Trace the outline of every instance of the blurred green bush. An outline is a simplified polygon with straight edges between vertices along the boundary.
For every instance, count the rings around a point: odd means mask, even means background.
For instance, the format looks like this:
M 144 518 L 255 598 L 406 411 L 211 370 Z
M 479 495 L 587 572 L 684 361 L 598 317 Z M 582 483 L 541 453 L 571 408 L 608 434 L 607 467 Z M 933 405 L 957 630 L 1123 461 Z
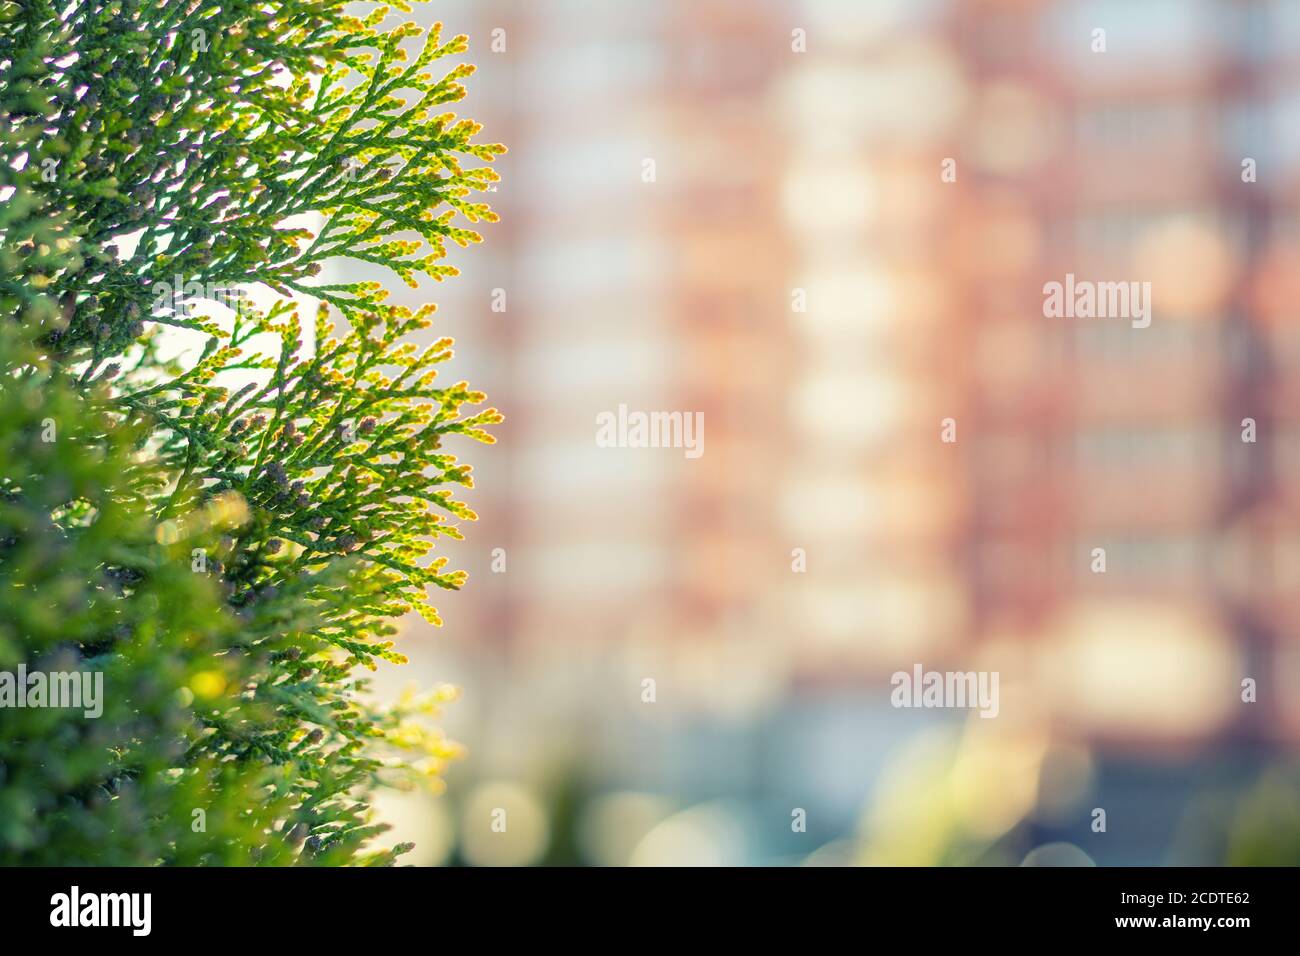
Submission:
M 385 30 L 386 7 L 361 22 L 341 0 L 206 3 L 120 0 L 62 5 L 0 1 L 0 536 L 0 673 L 102 675 L 102 714 L 88 717 L 86 707 L 22 707 L 0 694 L 0 864 L 389 864 L 405 847 L 368 848 L 379 831 L 365 798 L 376 785 L 434 781 L 458 749 L 427 722 L 453 693 L 445 687 L 383 707 L 368 702 L 358 672 L 403 659 L 392 647 L 393 619 L 416 607 L 436 623 L 426 587 L 459 588 L 465 576 L 425 557 L 440 535 L 460 537 L 453 519 L 475 517 L 447 488 L 471 483 L 469 469 L 441 447 L 451 434 L 489 442 L 497 411 L 464 412 L 485 398 L 462 383 L 437 385 L 436 367 L 451 356 L 449 338 L 419 351 L 407 340 L 430 323 L 432 310 L 389 306 L 381 283 L 319 283 L 323 262 L 345 257 L 387 267 L 409 284 L 456 273 L 441 263 L 445 241 L 478 242 L 478 235 L 451 222 L 496 218 L 468 196 L 497 180 L 486 166 L 504 147 L 472 143 L 479 126 L 435 110 L 463 96 L 464 63 L 438 77 L 429 67 L 466 49 L 464 36 L 443 43 L 436 28 L 417 49 L 413 24 Z M 194 362 L 163 359 L 161 328 L 171 326 L 207 339 Z M 283 297 L 264 310 L 224 292 L 255 283 Z M 309 347 L 297 303 L 308 296 L 319 303 Z M 323 225 L 311 233 L 284 220 L 315 215 Z M 217 300 L 224 308 L 195 315 L 198 299 Z

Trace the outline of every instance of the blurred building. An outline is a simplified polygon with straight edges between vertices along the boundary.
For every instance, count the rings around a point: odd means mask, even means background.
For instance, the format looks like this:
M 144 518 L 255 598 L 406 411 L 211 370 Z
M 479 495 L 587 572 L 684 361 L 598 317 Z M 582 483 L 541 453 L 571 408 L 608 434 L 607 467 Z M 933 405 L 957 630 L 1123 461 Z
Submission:
M 1032 816 L 1021 840 L 1087 839 L 1084 808 L 1044 816 L 1042 793 L 1063 766 L 1129 821 L 1126 838 L 1085 848 L 1103 863 L 1169 860 L 1186 806 L 1300 741 L 1296 481 L 1300 466 L 1300 341 L 1293 320 L 1300 291 L 1300 138 L 1291 119 L 1300 97 L 1300 8 L 1286 0 L 947 0 L 738 0 L 626 2 L 455 0 L 422 12 L 469 36 L 477 72 L 462 110 L 509 147 L 485 244 L 454 255 L 464 274 L 430 291 L 459 350 L 451 374 L 482 387 L 508 416 L 494 448 L 466 448 L 479 482 L 469 501 L 482 517 L 451 555 L 472 574 L 466 591 L 443 597 L 444 632 L 411 622 L 406 639 L 418 677 L 456 680 L 468 691 L 447 718 L 473 755 L 452 788 L 500 778 L 525 781 L 535 795 L 648 791 L 671 809 L 725 797 L 742 808 L 674 819 L 646 845 L 670 853 L 718 815 L 749 823 L 720 853 L 727 861 L 800 857 L 857 829 L 859 808 L 874 803 L 897 756 L 932 729 L 960 732 L 963 714 L 893 710 L 888 676 L 914 665 L 1001 673 L 1002 717 L 953 758 L 1023 787 L 988 798 L 1011 816 L 957 816 L 987 843 Z M 704 412 L 704 454 L 595 446 L 595 415 L 618 408 Z M 1082 280 L 1151 282 L 1153 320 L 1045 318 L 1043 286 L 1070 273 Z M 808 808 L 810 843 L 790 840 L 790 807 Z M 925 813 L 924 794 L 903 789 L 898 812 Z M 1242 679 L 1258 681 L 1258 703 L 1241 703 Z M 649 804 L 616 804 L 633 818 Z

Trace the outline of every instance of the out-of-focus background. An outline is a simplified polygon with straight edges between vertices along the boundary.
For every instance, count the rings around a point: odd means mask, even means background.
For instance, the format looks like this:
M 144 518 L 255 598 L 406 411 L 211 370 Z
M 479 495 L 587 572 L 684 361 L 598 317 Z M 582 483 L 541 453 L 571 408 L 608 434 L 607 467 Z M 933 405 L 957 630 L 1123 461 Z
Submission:
M 495 447 L 464 446 L 478 483 L 467 499 L 482 517 L 447 554 L 472 576 L 462 593 L 438 596 L 445 629 L 407 620 L 400 644 L 413 663 L 380 675 L 380 691 L 449 680 L 464 689 L 444 723 L 470 754 L 448 770 L 446 795 L 392 795 L 380 807 L 422 864 L 1061 864 L 1300 863 L 1300 515 L 1300 5 L 1291 0 L 948 0 L 440 0 L 415 15 L 471 37 L 470 97 L 455 108 L 509 147 L 484 244 L 453 255 L 462 276 L 425 289 L 459 348 L 449 374 L 483 388 L 508 417 Z M 889 675 L 914 668 L 999 672 L 1000 715 L 891 707 Z M 1083 279 L 1152 282 L 1153 323 L 1043 317 L 1043 285 L 1070 272 Z M 704 412 L 705 454 L 596 446 L 596 415 L 618 408 Z M 940 442 L 942 419 L 956 420 L 957 442 Z M 1243 418 L 1256 420 L 1257 442 L 1242 442 Z

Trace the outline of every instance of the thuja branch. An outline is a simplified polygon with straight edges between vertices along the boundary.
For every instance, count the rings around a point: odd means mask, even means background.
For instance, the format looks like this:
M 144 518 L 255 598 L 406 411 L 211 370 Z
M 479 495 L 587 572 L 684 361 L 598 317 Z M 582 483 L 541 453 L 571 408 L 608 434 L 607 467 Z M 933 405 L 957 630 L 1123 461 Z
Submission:
M 477 142 L 480 125 L 445 110 L 463 97 L 472 65 L 440 62 L 464 54 L 468 41 L 394 21 L 390 8 L 332 0 L 75 0 L 70 4 L 0 1 L 0 372 L 0 578 L 25 629 L 0 652 L 32 660 L 59 646 L 108 671 L 123 690 L 100 733 L 71 763 L 43 751 L 25 715 L 0 712 L 0 760 L 36 787 L 31 805 L 56 807 L 0 833 L 0 861 L 391 863 L 404 847 L 362 852 L 377 830 L 361 797 L 376 782 L 436 778 L 458 749 L 423 720 L 454 695 L 444 688 L 385 707 L 368 702 L 354 672 L 401 660 L 393 620 L 413 609 L 441 624 L 427 588 L 458 589 L 466 579 L 432 548 L 476 516 L 450 489 L 472 486 L 472 472 L 443 443 L 487 441 L 502 416 L 465 382 L 441 382 L 439 368 L 453 356 L 449 337 L 421 346 L 435 307 L 391 305 L 385 283 L 324 280 L 350 261 L 380 267 L 410 286 L 455 275 L 445 251 L 482 241 L 473 226 L 496 217 L 478 195 L 492 188 L 500 145 Z M 196 357 L 163 358 L 173 329 L 203 333 L 206 343 Z M 261 288 L 280 297 L 260 310 L 242 297 L 223 313 L 228 287 Z M 120 788 L 130 780 L 150 835 L 133 834 Z M 92 828 L 124 836 L 89 845 L 75 836 Z M 211 811 L 211 831 L 191 826 L 194 809 Z M 302 325 L 303 299 L 317 302 L 312 329 Z M 58 612 L 22 608 L 60 596 Z

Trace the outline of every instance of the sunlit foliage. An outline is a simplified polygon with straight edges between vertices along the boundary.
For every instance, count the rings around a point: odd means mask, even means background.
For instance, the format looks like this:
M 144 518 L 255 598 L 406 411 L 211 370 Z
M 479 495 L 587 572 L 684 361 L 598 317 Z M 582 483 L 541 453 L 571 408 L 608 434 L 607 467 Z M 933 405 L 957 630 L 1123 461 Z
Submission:
M 434 308 L 389 305 L 384 282 L 329 282 L 328 274 L 381 267 L 409 285 L 454 274 L 445 248 L 481 240 L 469 226 L 496 218 L 477 196 L 498 179 L 487 164 L 505 148 L 474 141 L 480 127 L 447 111 L 473 67 L 439 63 L 465 52 L 467 41 L 399 22 L 390 8 L 335 0 L 0 2 L 0 641 L 0 670 L 103 671 L 105 712 L 92 720 L 76 710 L 0 708 L 0 863 L 390 863 L 403 848 L 370 849 L 377 831 L 365 795 L 378 784 L 433 781 L 459 748 L 426 722 L 454 692 L 444 687 L 382 707 L 369 702 L 360 676 L 386 662 L 401 663 L 393 620 L 413 609 L 439 624 L 429 588 L 458 588 L 465 578 L 430 551 L 474 514 L 453 493 L 472 476 L 447 447 L 459 436 L 486 442 L 501 416 L 465 383 L 439 379 L 452 340 L 426 338 Z M 168 336 L 199 335 L 206 344 L 188 358 L 166 358 Z M 272 289 L 262 309 L 228 290 Z

